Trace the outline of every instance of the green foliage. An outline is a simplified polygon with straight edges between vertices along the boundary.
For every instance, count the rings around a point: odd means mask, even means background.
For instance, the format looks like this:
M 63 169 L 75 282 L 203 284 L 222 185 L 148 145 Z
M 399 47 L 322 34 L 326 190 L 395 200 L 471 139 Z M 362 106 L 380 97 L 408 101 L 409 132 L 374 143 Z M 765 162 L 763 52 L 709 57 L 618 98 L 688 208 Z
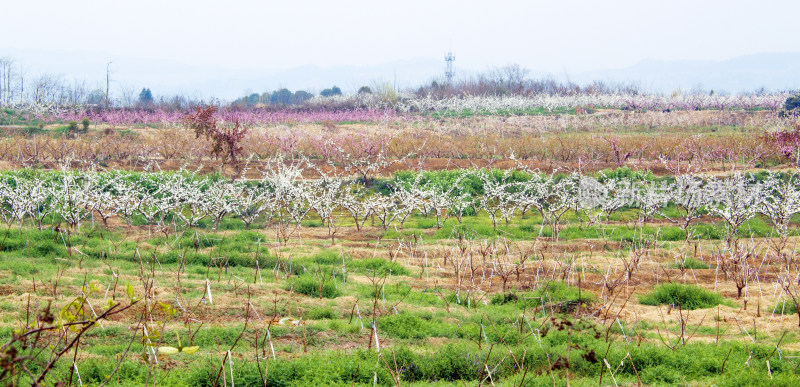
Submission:
M 81 121 L 82 129 L 83 132 L 87 132 L 89 128 L 91 122 L 90 121 L 88 118 L 84 117 Z
M 390 336 L 403 339 L 418 338 L 424 338 L 429 336 L 425 330 L 425 321 L 415 315 L 408 313 L 402 313 L 398 314 L 390 315 L 379 320 L 379 328 L 382 333 Z
M 66 128 L 67 132 L 71 134 L 74 133 L 78 132 L 78 123 L 75 121 L 69 121 Z
M 340 252 L 333 250 L 326 249 L 322 250 L 313 256 L 311 257 L 311 261 L 318 264 L 325 265 L 341 265 L 343 261 L 343 258 Z
M 445 193 L 454 186 L 453 195 L 459 195 L 466 194 L 470 196 L 483 195 L 483 182 L 480 178 L 481 174 L 487 174 L 496 181 L 517 182 L 521 182 L 528 181 L 534 178 L 541 178 L 542 176 L 535 176 L 524 171 L 516 170 L 507 175 L 505 170 L 495 169 L 482 169 L 478 170 L 468 169 L 463 169 L 459 170 L 422 171 L 419 183 L 422 185 L 435 187 Z M 402 187 L 406 188 L 410 187 L 417 177 L 417 171 L 396 171 L 390 184 L 398 187 Z
M 271 105 L 287 105 L 291 104 L 292 100 L 292 92 L 286 88 L 282 88 L 273 92 L 270 96 L 270 101 L 269 99 Z
M 446 323 L 440 318 L 434 318 L 431 313 L 417 311 L 413 312 L 406 311 L 400 313 L 392 314 L 382 317 L 379 321 L 379 330 L 383 335 L 403 339 L 422 339 L 432 337 L 451 337 L 458 332 L 459 328 L 455 325 Z
M 463 118 L 477 116 L 522 116 L 531 115 L 535 116 L 540 115 L 575 115 L 575 108 L 561 108 L 549 109 L 542 107 L 535 107 L 533 108 L 510 108 L 488 109 L 481 109 L 475 110 L 471 109 L 455 110 L 434 111 L 430 113 L 431 117 L 436 119 L 445 118 Z
M 396 262 L 392 262 L 382 258 L 369 258 L 367 259 L 360 259 L 351 261 L 348 266 L 353 269 L 366 274 L 371 274 L 373 273 L 379 275 L 389 274 L 394 275 L 410 275 L 410 271 L 402 265 Z
M 333 87 L 325 89 L 320 92 L 320 96 L 325 97 L 329 97 L 342 95 L 341 89 L 337 86 L 334 85 Z
M 391 374 L 383 367 L 375 367 L 377 356 L 374 352 L 360 351 L 355 351 L 350 354 L 328 352 L 308 354 L 298 358 L 280 358 L 276 361 L 271 361 L 266 385 L 269 387 L 333 385 L 345 386 L 356 385 L 372 385 L 375 376 L 379 385 L 384 386 L 391 385 Z M 181 374 L 182 385 L 212 387 L 220 370 L 215 364 L 205 364 L 191 369 L 188 374 Z M 235 384 L 245 386 L 259 386 L 264 385 L 262 381 L 263 369 L 259 372 L 258 367 L 262 366 L 258 362 L 248 361 L 235 366 Z
M 284 106 L 300 104 L 312 98 L 314 95 L 303 90 L 298 90 L 293 93 L 293 92 L 286 88 L 282 88 L 269 93 L 268 91 L 261 94 L 253 93 L 239 98 L 233 101 L 231 105 L 239 107 L 254 107 L 259 104 L 279 106 Z
M 686 239 L 686 231 L 678 227 L 660 227 L 658 231 L 659 240 L 666 241 L 682 241 Z
M 416 226 L 416 228 L 423 229 L 428 229 L 433 228 L 437 226 L 436 219 L 430 218 L 424 218 L 420 217 L 413 220 Z
M 591 302 L 593 298 L 592 294 L 585 291 L 580 292 L 578 288 L 566 284 L 562 282 L 550 281 L 543 286 L 530 292 L 513 292 L 495 295 L 491 300 L 491 305 L 497 305 L 514 304 L 520 307 L 538 307 L 544 304 L 555 304 L 576 305 L 580 302 L 585 303 Z
M 417 354 L 407 349 L 400 348 L 394 352 L 399 368 L 403 369 L 402 379 L 409 382 L 426 381 L 438 381 L 453 382 L 461 380 L 469 381 L 477 379 L 481 372 L 483 362 L 487 356 L 486 352 L 477 349 L 474 345 L 447 344 L 430 354 Z M 501 368 L 501 358 L 493 355 L 494 364 Z
M 643 370 L 641 377 L 643 382 L 649 384 L 659 384 L 663 383 L 670 384 L 678 383 L 681 381 L 680 377 L 680 373 L 676 370 L 664 365 L 659 365 Z
M 28 276 L 39 273 L 39 268 L 35 265 L 31 263 L 23 261 L 7 259 L 2 259 L 4 260 L 0 260 L 0 272 L 7 270 L 11 271 L 12 274 L 16 276 Z
M 329 307 L 318 307 L 305 312 L 305 319 L 310 320 L 335 319 L 337 317 L 335 312 Z
M 788 111 L 788 110 L 792 110 L 800 108 L 800 96 L 791 96 L 793 97 L 789 97 L 785 100 L 784 109 Z
M 677 262 L 671 265 L 673 268 L 682 269 L 680 268 L 697 270 L 700 269 L 708 269 L 710 266 L 704 262 L 691 257 L 687 257 L 683 262 Z
M 26 136 L 30 136 L 39 135 L 47 133 L 47 131 L 43 129 L 43 125 L 40 126 L 28 126 L 24 128 L 23 127 L 22 133 Z
M 619 342 L 606 343 L 601 339 L 593 339 L 584 335 L 573 335 L 573 345 L 569 372 L 572 385 L 597 386 L 607 348 L 608 362 L 616 365 L 629 353 L 637 371 L 627 362 L 615 372 L 615 379 L 622 385 L 636 385 L 638 376 L 645 385 L 677 385 L 762 386 L 796 386 L 793 363 L 775 356 L 770 359 L 772 378 L 768 376 L 765 362 L 774 348 L 726 342 L 718 344 L 690 344 L 672 351 L 664 346 L 644 343 L 640 346 L 629 346 Z M 451 342 L 426 351 L 403 344 L 396 344 L 384 354 L 393 370 L 396 362 L 402 384 L 473 385 L 484 374 L 484 364 L 494 365 L 493 380 L 496 385 L 519 385 L 522 372 L 507 351 L 480 349 L 472 342 Z M 270 360 L 267 386 L 320 385 L 373 385 L 374 371 L 377 375 L 377 385 L 392 386 L 391 376 L 385 366 L 374 367 L 376 363 L 382 364 L 375 351 L 355 350 L 350 352 L 334 351 L 316 351 L 297 357 L 291 356 Z M 568 334 L 558 330 L 542 338 L 541 345 L 513 346 L 509 349 L 518 362 L 524 357 L 527 370 L 526 386 L 553 385 L 552 378 L 563 386 L 565 371 L 552 365 L 564 356 Z M 193 362 L 187 367 L 159 375 L 159 386 L 212 386 L 220 371 L 219 365 L 208 362 Z M 100 385 L 115 368 L 117 362 L 91 357 L 77 361 L 84 385 Z M 148 376 L 147 362 L 124 360 L 112 381 L 115 385 L 141 385 Z M 241 360 L 233 365 L 236 385 L 263 385 L 258 362 Z M 226 334 L 213 328 L 220 343 L 229 343 L 237 337 L 235 329 Z M 55 370 L 57 375 L 69 375 L 71 364 L 66 362 Z M 212 338 L 202 338 L 211 345 L 216 341 Z M 605 369 L 604 381 L 611 378 Z M 742 366 L 752 353 L 748 366 Z M 720 367 L 726 361 L 724 373 Z M 230 370 L 223 369 L 228 378 Z M 563 340 L 565 344 L 552 345 Z
M 775 312 L 773 313 L 780 314 L 789 315 L 797 313 L 797 307 L 795 303 L 790 299 L 788 299 L 784 302 L 780 302 L 770 309 L 770 313 Z
M 609 180 L 645 181 L 652 181 L 657 179 L 651 170 L 633 170 L 629 167 L 625 166 L 612 169 L 605 169 L 597 174 L 597 180 L 601 182 Z
M 695 285 L 686 285 L 678 283 L 665 283 L 658 286 L 651 292 L 639 298 L 639 303 L 646 305 L 658 305 L 663 304 L 679 306 L 683 309 L 689 309 L 689 310 L 710 308 L 725 303 L 724 299 L 719 294 L 699 287 Z
M 294 93 L 291 100 L 293 104 L 299 104 L 312 98 L 313 98 L 313 94 L 310 93 L 303 90 L 298 90 L 294 92 Z
M 154 100 L 151 90 L 148 88 L 143 88 L 140 93 L 138 97 L 138 104 L 141 106 L 149 106 L 153 104 Z
M 337 298 L 341 293 L 334 281 L 329 279 L 321 280 L 314 276 L 306 274 L 297 277 L 284 288 L 287 290 L 292 290 L 298 293 L 312 297 L 329 298 Z

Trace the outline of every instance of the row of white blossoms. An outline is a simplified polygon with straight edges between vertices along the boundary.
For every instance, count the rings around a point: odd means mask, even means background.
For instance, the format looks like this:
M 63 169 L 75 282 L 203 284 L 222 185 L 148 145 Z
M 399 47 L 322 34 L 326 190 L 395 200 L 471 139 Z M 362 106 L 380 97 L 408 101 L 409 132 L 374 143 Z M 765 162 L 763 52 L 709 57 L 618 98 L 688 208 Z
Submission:
M 548 110 L 582 107 L 589 107 L 659 111 L 682 110 L 726 110 L 747 109 L 780 110 L 784 105 L 785 100 L 793 94 L 782 92 L 778 93 L 728 95 L 724 94 L 678 94 L 666 95 L 652 94 L 606 93 L 563 95 L 540 94 L 523 96 L 493 96 L 467 95 L 444 98 L 435 98 L 431 96 L 420 97 L 410 93 L 370 94 L 358 94 L 327 97 L 316 97 L 306 102 L 307 107 L 315 108 L 353 108 L 383 110 L 395 110 L 400 113 L 419 112 L 424 113 L 454 111 L 496 112 L 535 109 L 540 108 Z M 62 112 L 85 108 L 85 106 L 68 106 L 46 101 L 23 101 L 6 106 L 15 110 L 40 115 L 57 114 Z
M 195 226 L 209 219 L 217 228 L 224 217 L 237 218 L 248 227 L 259 218 L 276 228 L 279 238 L 288 239 L 302 222 L 315 214 L 332 232 L 344 218 L 361 229 L 368 220 L 383 228 L 401 227 L 413 213 L 433 218 L 440 228 L 446 218 L 455 218 L 461 223 L 463 216 L 482 212 L 488 215 L 494 225 L 521 217 L 530 212 L 541 213 L 543 226 L 548 224 L 556 233 L 566 214 L 574 213 L 588 223 L 600 223 L 622 208 L 636 208 L 639 222 L 662 216 L 687 230 L 692 220 L 708 215 L 724 220 L 731 232 L 736 233 L 745 222 L 759 214 L 770 220 L 779 234 L 786 236 L 791 216 L 800 212 L 800 178 L 794 175 L 765 174 L 759 180 L 737 172 L 727 176 L 681 175 L 667 181 L 642 181 L 601 179 L 576 173 L 561 176 L 541 174 L 531 171 L 531 180 L 513 179 L 512 170 L 501 173 L 479 170 L 466 171 L 457 179 L 446 183 L 428 182 L 420 172 L 405 180 L 394 179 L 379 191 L 350 176 L 325 175 L 312 179 L 303 178 L 306 166 L 276 162 L 264 168 L 260 180 L 238 181 L 200 177 L 192 173 L 167 173 L 163 172 L 132 174 L 123 172 L 65 171 L 42 174 L 8 173 L 0 181 L 1 213 L 8 225 L 30 221 L 41 227 L 46 222 L 62 222 L 74 227 L 89 219 L 106 221 L 115 216 L 125 221 L 172 227 Z M 464 189 L 467 179 L 480 182 L 483 194 L 473 194 Z
M 374 109 L 395 109 L 400 112 L 480 111 L 494 112 L 508 110 L 521 110 L 541 108 L 549 110 L 590 106 L 619 109 L 672 110 L 707 110 L 756 109 L 777 110 L 783 107 L 785 100 L 792 94 L 784 93 L 727 95 L 689 94 L 660 95 L 653 94 L 598 93 L 592 94 L 558 95 L 543 94 L 524 96 L 461 96 L 445 98 L 419 97 L 409 94 L 401 94 L 396 98 L 388 100 L 381 94 L 362 94 L 331 97 L 318 97 L 309 101 L 309 105 L 327 106 L 332 103 Z

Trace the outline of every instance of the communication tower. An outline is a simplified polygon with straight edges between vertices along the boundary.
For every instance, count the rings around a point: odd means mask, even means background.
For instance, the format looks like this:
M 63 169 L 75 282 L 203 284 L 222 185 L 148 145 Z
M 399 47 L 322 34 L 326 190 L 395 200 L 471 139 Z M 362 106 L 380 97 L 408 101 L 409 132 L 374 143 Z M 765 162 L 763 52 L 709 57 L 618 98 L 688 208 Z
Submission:
M 451 84 L 454 76 L 454 70 L 453 65 L 455 60 L 455 56 L 453 55 L 452 51 L 449 51 L 445 56 L 446 67 L 445 72 L 445 76 L 447 84 Z

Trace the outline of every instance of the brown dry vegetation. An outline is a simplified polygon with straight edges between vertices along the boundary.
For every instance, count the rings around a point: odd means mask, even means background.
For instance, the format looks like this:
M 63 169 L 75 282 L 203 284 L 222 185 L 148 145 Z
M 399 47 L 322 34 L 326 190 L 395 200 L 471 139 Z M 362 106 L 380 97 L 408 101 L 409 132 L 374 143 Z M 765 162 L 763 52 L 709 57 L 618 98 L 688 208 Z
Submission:
M 776 112 L 682 111 L 669 113 L 604 111 L 593 115 L 575 115 L 445 118 L 418 117 L 414 120 L 368 124 L 293 124 L 251 129 L 244 141 L 242 154 L 251 155 L 250 164 L 255 168 L 263 160 L 278 154 L 300 153 L 325 166 L 329 160 L 342 165 L 340 150 L 357 157 L 383 146 L 388 159 L 405 160 L 392 168 L 399 169 L 422 166 L 431 170 L 476 167 L 510 168 L 517 164 L 507 159 L 512 155 L 546 172 L 556 169 L 579 169 L 589 172 L 620 166 L 651 170 L 658 174 L 668 173 L 663 160 L 699 164 L 711 169 L 727 170 L 733 165 L 774 164 L 786 161 L 763 133 L 798 126 L 797 117 L 779 118 Z M 7 168 L 38 166 L 50 169 L 69 160 L 98 163 L 109 169 L 139 170 L 157 166 L 165 170 L 202 165 L 202 172 L 217 171 L 225 167 L 224 159 L 209 157 L 211 146 L 209 141 L 196 137 L 192 130 L 173 126 L 158 128 L 98 128 L 85 135 L 70 137 L 47 133 L 58 128 L 50 125 L 39 133 L 27 135 L 18 127 L 2 127 L 4 135 L 0 140 L 0 163 Z M 257 173 L 251 167 L 250 177 Z

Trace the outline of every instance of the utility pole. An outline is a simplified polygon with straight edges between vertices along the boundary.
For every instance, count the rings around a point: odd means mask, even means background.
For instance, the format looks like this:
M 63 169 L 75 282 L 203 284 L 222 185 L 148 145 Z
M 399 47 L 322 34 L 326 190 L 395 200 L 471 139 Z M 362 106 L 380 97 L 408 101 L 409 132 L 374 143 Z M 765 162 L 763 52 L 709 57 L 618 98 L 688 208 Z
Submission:
M 20 85 L 20 93 L 18 98 L 20 103 L 23 101 L 24 95 L 24 72 L 23 65 L 20 63 L 19 81 Z
M 105 103 L 105 107 L 108 108 L 110 100 L 109 99 L 109 94 L 110 74 L 110 65 L 114 62 L 110 61 L 107 63 L 106 80 L 106 90 Z

